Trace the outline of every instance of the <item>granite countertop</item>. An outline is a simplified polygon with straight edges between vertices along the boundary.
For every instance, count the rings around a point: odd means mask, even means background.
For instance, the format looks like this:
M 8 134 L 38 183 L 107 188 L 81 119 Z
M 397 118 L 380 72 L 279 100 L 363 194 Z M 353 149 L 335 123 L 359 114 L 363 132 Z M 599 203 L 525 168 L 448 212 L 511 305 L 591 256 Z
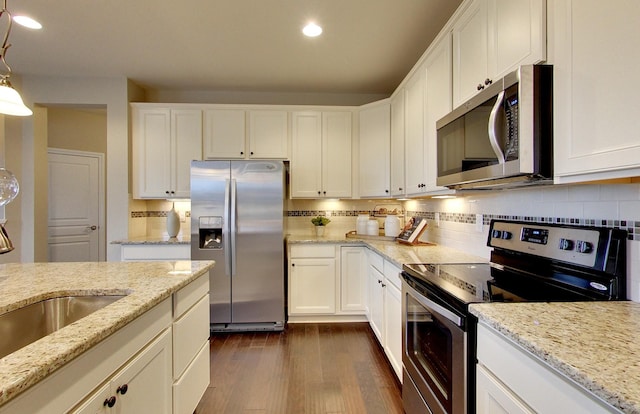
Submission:
M 67 326 L 0 359 L 0 406 L 130 322 L 206 272 L 215 263 L 211 261 L 183 261 L 179 262 L 119 262 L 0 264 L 0 314 L 46 299 L 70 295 L 100 295 L 123 294 L 127 296 Z
M 487 259 L 457 250 L 453 248 L 432 244 L 411 246 L 392 241 L 369 239 L 348 238 L 344 236 L 333 237 L 329 236 L 318 237 L 312 236 L 290 235 L 286 239 L 289 244 L 310 243 L 356 244 L 367 246 L 400 268 L 403 264 L 414 263 L 428 263 L 432 264 L 449 263 L 487 263 Z
M 481 321 L 492 327 L 548 364 L 557 371 L 573 380 L 604 400 L 626 413 L 640 413 L 640 303 L 630 302 L 577 302 L 573 303 L 507 303 L 473 304 L 469 309 Z
M 111 244 L 132 245 L 168 245 L 185 244 L 189 245 L 191 241 L 190 235 L 180 236 L 172 238 L 170 238 L 168 236 L 154 237 L 139 237 L 127 239 L 119 240 L 112 241 Z

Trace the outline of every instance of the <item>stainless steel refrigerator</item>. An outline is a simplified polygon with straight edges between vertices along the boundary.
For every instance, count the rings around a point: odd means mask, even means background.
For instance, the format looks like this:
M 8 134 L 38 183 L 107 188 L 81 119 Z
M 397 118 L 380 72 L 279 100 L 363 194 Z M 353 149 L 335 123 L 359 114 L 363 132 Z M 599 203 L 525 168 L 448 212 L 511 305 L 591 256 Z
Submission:
M 282 161 L 193 161 L 191 167 L 191 260 L 215 260 L 216 264 L 210 273 L 210 319 L 212 331 L 227 330 L 283 330 L 285 321 L 284 248 L 284 196 L 285 170 Z

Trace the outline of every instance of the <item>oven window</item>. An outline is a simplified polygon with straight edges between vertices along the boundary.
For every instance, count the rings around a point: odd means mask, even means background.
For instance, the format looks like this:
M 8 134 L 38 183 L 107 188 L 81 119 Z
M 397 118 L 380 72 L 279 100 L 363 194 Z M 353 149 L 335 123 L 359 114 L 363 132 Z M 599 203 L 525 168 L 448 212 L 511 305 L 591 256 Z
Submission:
M 407 354 L 436 395 L 443 406 L 450 412 L 451 406 L 450 398 L 452 387 L 452 360 L 453 340 L 451 331 L 437 319 L 433 317 L 432 313 L 410 295 L 406 295 L 407 301 L 407 324 L 406 328 L 407 338 Z

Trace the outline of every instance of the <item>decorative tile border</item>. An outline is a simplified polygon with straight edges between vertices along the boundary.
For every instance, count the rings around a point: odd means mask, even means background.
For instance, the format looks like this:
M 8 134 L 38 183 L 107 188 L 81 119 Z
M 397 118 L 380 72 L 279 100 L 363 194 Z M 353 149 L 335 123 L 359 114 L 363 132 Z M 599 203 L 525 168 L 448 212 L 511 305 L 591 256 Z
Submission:
M 167 215 L 167 211 L 131 211 L 131 218 L 159 218 L 166 217 Z M 185 214 L 185 218 L 186 216 L 187 218 L 191 217 L 191 212 L 186 210 Z

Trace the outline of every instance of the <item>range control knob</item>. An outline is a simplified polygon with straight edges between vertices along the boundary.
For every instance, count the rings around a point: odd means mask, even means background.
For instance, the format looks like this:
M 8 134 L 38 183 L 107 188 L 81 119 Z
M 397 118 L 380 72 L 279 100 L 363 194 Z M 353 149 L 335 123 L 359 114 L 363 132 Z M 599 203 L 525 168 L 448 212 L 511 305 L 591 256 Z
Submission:
M 501 237 L 502 239 L 507 240 L 508 240 L 512 238 L 512 233 L 507 231 L 503 231 Z
M 576 251 L 580 253 L 591 253 L 593 249 L 593 247 L 592 243 L 585 241 L 578 240 L 576 243 Z
M 573 240 L 561 238 L 559 242 L 559 249 L 562 250 L 573 250 L 574 246 L 574 242 Z
M 502 238 L 502 231 L 498 230 L 492 230 L 492 235 L 491 233 L 492 238 Z

